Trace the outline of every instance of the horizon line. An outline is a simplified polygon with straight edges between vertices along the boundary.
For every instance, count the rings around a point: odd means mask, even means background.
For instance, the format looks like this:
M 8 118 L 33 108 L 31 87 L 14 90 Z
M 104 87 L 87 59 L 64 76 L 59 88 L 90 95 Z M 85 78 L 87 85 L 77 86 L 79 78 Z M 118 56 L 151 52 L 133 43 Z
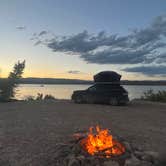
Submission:
M 88 81 L 92 81 L 94 80 L 80 79 L 66 78 L 61 78 L 57 77 L 59 78 L 51 77 L 23 77 L 20 79 L 58 79 L 71 80 L 75 80 Z M 159 80 L 152 80 L 154 79 L 150 80 L 127 80 L 125 79 L 120 81 L 166 81 L 166 80 L 161 80 L 163 79 Z M 7 79 L 7 77 L 1 77 L 0 79 Z

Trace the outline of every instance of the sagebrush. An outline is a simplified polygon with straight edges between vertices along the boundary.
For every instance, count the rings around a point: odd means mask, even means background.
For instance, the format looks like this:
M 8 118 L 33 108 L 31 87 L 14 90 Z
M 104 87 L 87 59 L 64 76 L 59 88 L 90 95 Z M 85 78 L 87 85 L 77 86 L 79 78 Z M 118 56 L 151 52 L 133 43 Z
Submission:
M 149 90 L 145 92 L 144 93 L 144 94 L 141 98 L 145 100 L 153 101 L 158 102 L 166 102 L 166 91 L 159 91 L 155 93 L 152 89 L 150 90 Z

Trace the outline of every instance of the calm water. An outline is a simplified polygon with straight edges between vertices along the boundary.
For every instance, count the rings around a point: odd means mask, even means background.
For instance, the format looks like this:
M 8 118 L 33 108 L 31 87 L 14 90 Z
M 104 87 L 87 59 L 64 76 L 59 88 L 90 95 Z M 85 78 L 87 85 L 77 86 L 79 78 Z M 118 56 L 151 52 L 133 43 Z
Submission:
M 20 99 L 24 99 L 28 96 L 35 96 L 38 94 L 36 93 L 50 94 L 54 96 L 55 98 L 62 99 L 70 99 L 71 97 L 71 95 L 74 90 L 78 90 L 87 89 L 87 88 L 92 85 L 45 85 L 42 87 L 41 85 L 35 84 L 20 84 L 18 88 L 18 92 L 16 96 L 16 98 Z M 129 98 L 131 99 L 136 98 L 140 98 L 143 94 L 143 92 L 148 91 L 146 90 L 152 89 L 156 92 L 160 90 L 166 90 L 166 86 L 148 86 L 124 85 L 124 87 L 129 93 Z

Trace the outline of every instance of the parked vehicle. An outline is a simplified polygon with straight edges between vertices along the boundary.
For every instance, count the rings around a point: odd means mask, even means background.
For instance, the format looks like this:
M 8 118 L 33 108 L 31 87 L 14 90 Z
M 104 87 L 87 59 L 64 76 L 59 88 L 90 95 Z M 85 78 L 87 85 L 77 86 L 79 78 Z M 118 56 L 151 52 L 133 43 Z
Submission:
M 73 95 L 72 96 L 72 101 L 73 99 L 75 103 L 102 103 L 114 105 L 124 105 L 128 103 L 129 102 L 128 93 L 123 87 L 115 84 L 105 83 L 97 83 L 85 90 L 74 91 Z
M 105 71 L 107 72 L 101 72 L 94 76 L 94 78 L 95 84 L 85 90 L 78 90 L 73 92 L 72 96 L 72 100 L 76 103 L 102 103 L 114 105 L 124 105 L 128 103 L 129 102 L 128 93 L 120 84 L 120 81 L 121 75 L 120 75 L 115 72 L 109 71 Z M 110 82 L 111 81 L 113 82 Z

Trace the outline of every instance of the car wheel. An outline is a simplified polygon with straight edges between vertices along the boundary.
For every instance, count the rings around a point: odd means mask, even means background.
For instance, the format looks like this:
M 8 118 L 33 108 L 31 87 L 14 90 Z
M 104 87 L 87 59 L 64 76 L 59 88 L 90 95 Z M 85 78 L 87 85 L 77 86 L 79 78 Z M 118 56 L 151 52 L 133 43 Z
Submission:
M 83 103 L 83 100 L 81 96 L 77 96 L 74 101 L 76 102 L 74 103 L 80 103 L 78 104 Z
M 117 106 L 118 105 L 118 101 L 117 98 L 112 98 L 109 100 L 109 104 L 113 106 Z
M 93 98 L 89 98 L 85 101 L 89 104 L 94 104 L 95 102 Z

